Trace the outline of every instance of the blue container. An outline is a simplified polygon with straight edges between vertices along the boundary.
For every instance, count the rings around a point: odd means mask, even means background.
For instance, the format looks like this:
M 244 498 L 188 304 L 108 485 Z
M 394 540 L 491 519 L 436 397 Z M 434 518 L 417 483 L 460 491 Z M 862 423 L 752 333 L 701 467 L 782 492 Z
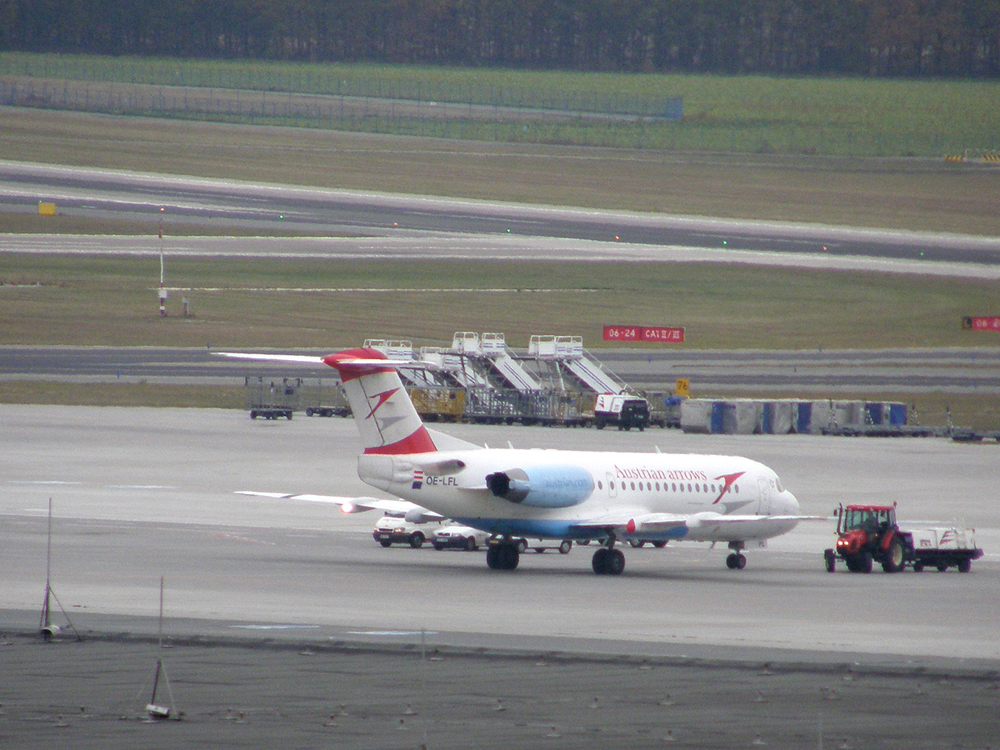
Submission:
M 773 421 L 775 407 L 775 403 L 765 402 L 762 407 L 761 422 L 761 432 L 765 434 L 773 434 L 774 430 Z
M 796 432 L 802 434 L 806 434 L 810 432 L 811 424 L 811 420 L 812 402 L 802 402 L 798 404 L 798 410 L 796 424 Z
M 712 403 L 711 426 L 711 433 L 720 434 L 725 431 L 725 402 L 717 401 Z
M 889 424 L 895 426 L 902 426 L 907 424 L 907 408 L 906 404 L 900 403 L 889 404 Z
M 873 403 L 866 403 L 865 408 L 868 419 L 868 424 L 876 426 L 879 426 L 883 424 L 884 414 L 883 404 L 879 402 Z

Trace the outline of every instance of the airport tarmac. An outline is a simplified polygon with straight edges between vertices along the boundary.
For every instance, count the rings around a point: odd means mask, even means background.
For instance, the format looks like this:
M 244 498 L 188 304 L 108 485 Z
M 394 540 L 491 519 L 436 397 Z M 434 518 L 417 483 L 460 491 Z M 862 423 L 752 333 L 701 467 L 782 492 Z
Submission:
M 807 523 L 761 550 L 750 550 L 745 571 L 726 570 L 723 550 L 695 544 L 626 550 L 626 571 L 619 579 L 592 575 L 587 547 L 565 554 L 526 554 L 513 574 L 488 570 L 482 554 L 377 546 L 371 537 L 374 514 L 346 516 L 328 505 L 274 501 L 233 494 L 238 490 L 372 495 L 356 476 L 357 434 L 350 419 L 252 420 L 239 411 L 0 405 L 0 546 L 4 571 L 0 591 L 0 744 L 6 747 L 228 744 L 299 747 L 604 746 L 647 747 L 671 739 L 688 746 L 1000 747 L 1000 508 L 996 494 L 997 446 L 960 444 L 938 439 L 867 439 L 814 436 L 713 436 L 654 429 L 644 433 L 532 427 L 442 426 L 443 431 L 483 444 L 588 449 L 736 453 L 768 463 L 800 500 L 804 514 L 825 514 L 839 502 L 898 502 L 902 522 L 959 519 L 974 527 L 985 554 L 968 573 L 827 574 L 820 554 L 832 541 L 832 522 Z M 140 722 L 156 658 L 165 652 L 183 722 L 151 726 Z M 66 628 L 59 643 L 42 645 L 35 635 L 45 583 L 48 499 L 53 507 L 51 579 L 58 601 L 52 620 L 72 623 L 83 644 Z M 173 649 L 156 650 L 160 576 L 165 579 L 164 634 Z

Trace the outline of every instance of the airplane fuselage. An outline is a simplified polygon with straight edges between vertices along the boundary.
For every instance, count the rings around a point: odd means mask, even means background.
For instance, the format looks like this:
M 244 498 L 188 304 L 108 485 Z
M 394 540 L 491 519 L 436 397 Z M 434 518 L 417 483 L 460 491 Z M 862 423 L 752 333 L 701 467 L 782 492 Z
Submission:
M 667 521 L 626 529 L 620 537 L 648 540 L 741 541 L 771 538 L 793 529 L 799 508 L 794 496 L 783 487 L 774 470 L 744 457 L 685 454 L 584 452 L 553 450 L 489 449 L 398 455 L 363 455 L 359 460 L 359 477 L 368 484 L 470 526 L 500 535 L 566 538 L 598 538 L 603 536 L 584 524 L 605 517 L 634 515 L 637 519 L 660 513 Z M 738 526 L 716 522 L 719 515 L 759 516 Z M 700 518 L 703 522 L 670 524 L 669 515 Z

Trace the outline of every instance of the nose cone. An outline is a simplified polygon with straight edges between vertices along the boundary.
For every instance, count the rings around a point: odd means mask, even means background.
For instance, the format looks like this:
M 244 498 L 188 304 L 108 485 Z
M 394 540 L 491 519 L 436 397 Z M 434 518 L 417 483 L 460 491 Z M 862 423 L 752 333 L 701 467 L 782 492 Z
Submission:
M 801 515 L 800 505 L 796 497 L 789 491 L 785 490 L 782 494 L 782 503 L 784 506 L 784 515 Z

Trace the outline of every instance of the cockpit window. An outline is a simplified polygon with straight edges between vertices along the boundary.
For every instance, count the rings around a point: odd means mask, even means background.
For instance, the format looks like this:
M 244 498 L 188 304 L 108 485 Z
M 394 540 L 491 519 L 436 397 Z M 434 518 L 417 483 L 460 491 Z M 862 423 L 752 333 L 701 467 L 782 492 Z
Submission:
M 784 489 L 780 479 L 776 475 L 775 480 L 776 488 L 778 492 L 784 492 Z

